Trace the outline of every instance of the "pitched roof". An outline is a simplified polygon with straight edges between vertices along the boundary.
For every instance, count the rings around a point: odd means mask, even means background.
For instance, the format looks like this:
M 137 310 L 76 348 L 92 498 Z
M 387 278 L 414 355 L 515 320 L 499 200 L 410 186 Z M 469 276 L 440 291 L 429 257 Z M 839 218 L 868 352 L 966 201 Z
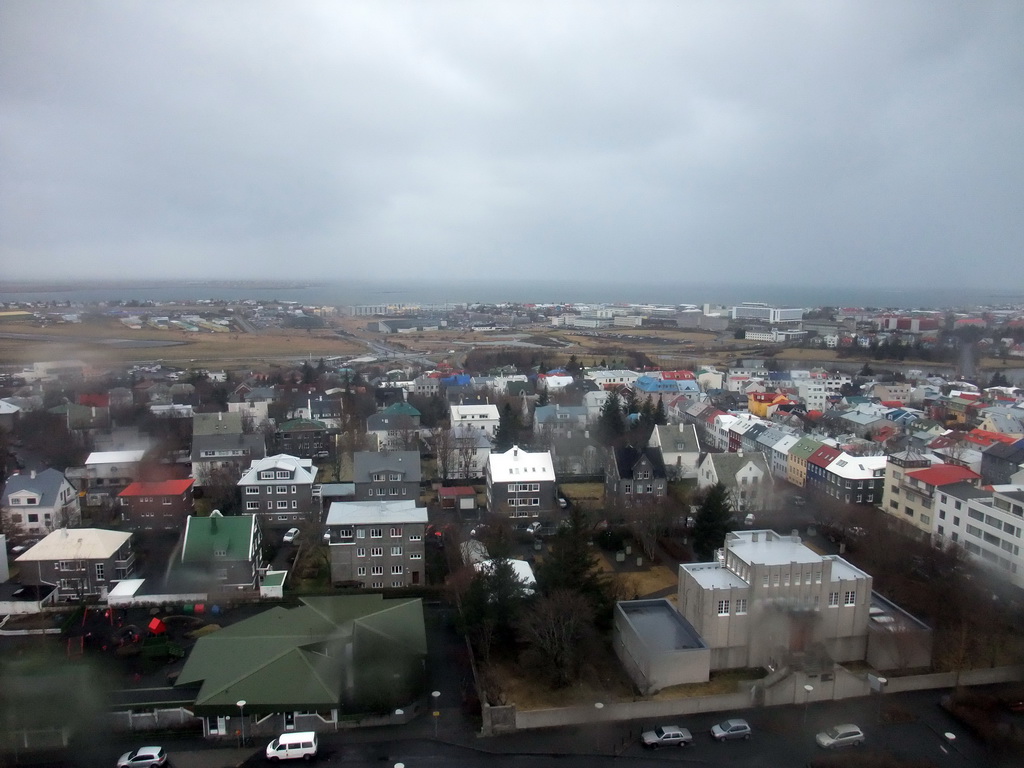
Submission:
M 619 479 L 633 479 L 635 468 L 645 456 L 651 465 L 653 478 L 666 478 L 666 472 L 662 451 L 657 448 L 647 447 L 640 449 L 628 445 L 615 448 L 614 453 Z
M 942 486 L 947 484 L 980 479 L 979 475 L 968 468 L 957 465 L 947 464 L 936 464 L 926 468 L 907 472 L 906 476 L 932 486 Z
M 420 599 L 384 599 L 380 593 L 362 595 L 302 598 L 303 605 L 296 608 L 275 607 L 199 639 L 178 678 L 177 685 L 202 683 L 195 703 L 206 710 L 234 711 L 237 701 L 245 699 L 247 710 L 258 713 L 288 710 L 337 708 L 353 700 L 352 686 L 381 684 L 378 678 L 366 671 L 386 658 L 389 669 L 406 670 L 426 656 L 426 638 Z
M 230 561 L 249 560 L 254 553 L 254 544 L 257 524 L 255 515 L 223 516 L 218 513 L 205 517 L 190 516 L 187 520 L 184 541 L 180 560 L 184 564 L 205 564 L 220 560 Z
M 313 464 L 312 459 L 305 459 L 285 454 L 277 454 L 251 461 L 250 467 L 243 474 L 237 484 L 242 485 L 259 482 L 259 473 L 263 471 L 280 469 L 294 472 L 294 476 L 290 482 L 299 483 L 313 483 L 318 470 Z
M 399 471 L 404 473 L 404 480 L 410 482 L 419 482 L 421 478 L 420 454 L 416 451 L 404 451 L 380 452 L 360 451 L 353 454 L 353 477 L 356 482 L 368 482 L 368 478 L 375 472 L 388 471 Z
M 22 492 L 28 492 L 39 495 L 40 506 L 52 507 L 58 499 L 59 490 L 66 480 L 65 476 L 56 469 L 49 468 L 40 472 L 32 473 L 27 472 L 13 474 L 8 479 L 0 504 L 8 507 L 10 495 Z
M 127 486 L 118 496 L 123 497 L 152 496 L 179 496 L 185 494 L 194 483 L 194 479 L 173 479 L 160 482 L 134 482 Z
M 544 481 L 555 481 L 555 475 L 550 451 L 538 452 L 527 452 L 517 446 L 513 447 L 504 453 L 491 453 L 488 458 L 488 475 L 492 482 L 513 482 L 525 480 Z

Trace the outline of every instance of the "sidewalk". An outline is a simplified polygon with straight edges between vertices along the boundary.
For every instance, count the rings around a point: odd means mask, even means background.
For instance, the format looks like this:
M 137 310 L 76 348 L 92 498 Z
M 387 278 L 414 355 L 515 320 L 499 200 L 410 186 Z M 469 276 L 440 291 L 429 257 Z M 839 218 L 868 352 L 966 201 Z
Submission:
M 174 751 L 168 751 L 169 763 L 174 768 L 236 768 L 246 762 L 258 752 L 262 753 L 262 748 L 248 747 L 244 749 L 232 748 L 218 748 L 180 752 Z

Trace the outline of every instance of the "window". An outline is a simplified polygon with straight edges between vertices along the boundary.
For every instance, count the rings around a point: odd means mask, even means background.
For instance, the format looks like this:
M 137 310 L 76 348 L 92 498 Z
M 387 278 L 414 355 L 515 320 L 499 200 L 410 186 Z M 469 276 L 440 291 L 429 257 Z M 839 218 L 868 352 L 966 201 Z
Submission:
M 288 501 L 286 500 L 279 500 L 276 504 L 277 509 L 287 509 L 288 507 Z
M 371 557 L 383 557 L 383 547 L 372 547 L 370 551 Z
M 76 571 L 83 570 L 83 565 L 82 561 L 75 560 L 71 561 L 59 561 L 59 570 L 64 571 Z
M 783 586 L 787 586 L 786 587 L 790 586 L 790 576 L 788 573 L 784 575 Z
M 837 607 L 839 604 L 839 592 L 830 592 L 828 596 L 828 603 L 829 607 Z
M 742 615 L 747 613 L 747 599 L 742 598 L 736 600 L 736 614 Z
M 779 587 L 780 583 L 780 573 L 775 573 L 772 577 L 772 581 L 773 587 Z
M 353 538 L 353 530 L 350 528 L 343 528 L 338 531 L 339 538 L 344 539 L 349 539 Z
M 276 479 L 291 479 L 291 473 L 286 470 L 278 470 L 276 473 Z
M 361 558 L 366 557 L 366 549 L 362 547 L 360 547 L 356 549 L 356 557 Z
M 401 538 L 404 530 L 400 527 L 392 527 L 390 530 L 390 536 L 393 538 Z
M 392 546 L 391 549 L 391 556 L 402 556 L 403 552 L 403 548 L 400 546 Z
M 375 576 L 379 576 L 383 575 L 383 566 L 377 565 L 371 567 L 371 575 Z
M 730 611 L 730 600 L 719 600 L 718 603 L 718 615 L 728 615 Z
M 366 530 L 361 528 L 356 530 L 356 538 L 361 539 L 365 538 L 366 536 Z
M 95 563 L 95 576 L 97 581 L 104 581 L 105 579 L 104 572 L 105 564 L 101 563 Z
M 372 482 L 383 482 L 387 480 L 387 473 L 373 473 L 372 476 Z
M 844 597 L 844 606 L 852 606 L 856 604 L 856 591 L 846 591 Z
M 258 510 L 260 505 L 259 501 L 246 501 L 246 510 Z
M 285 494 L 289 491 L 288 490 L 287 486 L 276 486 L 275 491 L 278 494 Z
M 38 523 L 39 519 L 39 515 L 36 513 L 31 513 L 27 515 L 27 523 Z
M 259 493 L 259 486 L 246 486 L 246 494 L 250 495 L 254 495 Z
M 402 575 L 404 572 L 404 566 L 399 564 L 397 565 L 392 565 L 391 572 L 392 575 Z
M 370 538 L 382 538 L 382 528 L 370 528 Z
M 422 554 L 418 553 L 412 553 L 408 556 L 410 560 L 421 560 L 422 558 Z
M 366 576 L 366 570 L 365 566 L 361 566 L 356 568 L 356 575 L 359 576 Z
M 293 485 L 292 484 L 290 493 L 295 494 L 297 491 L 297 486 Z
M 420 534 L 410 534 L 409 539 L 410 542 L 417 542 L 422 540 L 422 535 Z
M 393 482 L 401 482 L 402 478 L 401 474 L 395 473 L 391 473 L 389 476 L 389 480 Z
M 624 483 L 623 488 L 623 492 L 627 494 L 631 494 L 632 492 L 632 483 Z
M 762 587 L 767 588 L 769 585 L 769 578 L 768 574 L 764 574 L 762 578 Z
M 275 474 L 273 470 L 267 471 L 261 471 L 259 474 L 259 479 L 264 480 L 269 480 L 275 478 Z

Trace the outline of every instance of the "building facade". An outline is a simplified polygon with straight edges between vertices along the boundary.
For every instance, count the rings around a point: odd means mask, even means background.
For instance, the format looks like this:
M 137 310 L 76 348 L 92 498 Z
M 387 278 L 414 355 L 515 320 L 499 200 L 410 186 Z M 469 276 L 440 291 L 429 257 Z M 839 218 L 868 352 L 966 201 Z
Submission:
M 329 543 L 332 582 L 336 584 L 357 584 L 370 589 L 401 588 L 425 583 L 424 538 L 428 517 L 426 507 L 417 507 L 414 499 L 401 501 L 335 502 L 330 505 L 326 521 Z

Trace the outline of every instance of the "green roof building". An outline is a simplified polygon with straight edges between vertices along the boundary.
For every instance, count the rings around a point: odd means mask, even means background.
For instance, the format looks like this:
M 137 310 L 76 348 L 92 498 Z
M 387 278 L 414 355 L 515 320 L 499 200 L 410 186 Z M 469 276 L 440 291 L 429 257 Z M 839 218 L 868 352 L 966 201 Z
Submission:
M 238 701 L 245 701 L 246 732 L 275 734 L 287 729 L 302 730 L 333 729 L 338 721 L 366 715 L 389 713 L 418 699 L 425 683 L 426 638 L 421 599 L 384 599 L 380 593 L 346 596 L 308 597 L 296 608 L 276 607 L 199 639 L 176 682 L 181 686 L 201 684 L 192 711 L 205 718 L 207 735 L 221 735 L 220 727 L 237 728 L 241 723 L 223 723 L 224 719 L 239 716 Z

